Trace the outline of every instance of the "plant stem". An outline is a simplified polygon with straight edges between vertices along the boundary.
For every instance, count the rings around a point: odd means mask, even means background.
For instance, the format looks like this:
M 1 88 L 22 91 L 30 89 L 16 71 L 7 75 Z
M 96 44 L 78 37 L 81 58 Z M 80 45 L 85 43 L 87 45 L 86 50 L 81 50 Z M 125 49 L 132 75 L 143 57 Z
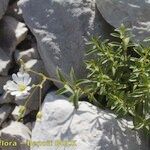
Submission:
M 57 80 L 53 78 L 48 77 L 41 73 L 39 73 L 31 69 L 27 69 L 28 72 L 31 72 L 35 74 L 45 78 L 47 80 L 55 82 L 62 83 L 62 81 Z

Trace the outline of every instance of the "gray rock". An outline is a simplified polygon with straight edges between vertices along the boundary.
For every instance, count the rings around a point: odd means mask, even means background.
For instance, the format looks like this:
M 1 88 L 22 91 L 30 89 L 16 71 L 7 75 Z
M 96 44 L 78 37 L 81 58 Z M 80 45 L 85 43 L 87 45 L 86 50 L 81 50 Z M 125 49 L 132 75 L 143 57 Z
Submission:
M 25 67 L 28 68 L 29 68 L 39 73 L 43 73 L 43 74 L 47 75 L 47 71 L 46 73 L 43 62 L 41 60 L 33 59 L 25 63 Z M 29 111 L 37 110 L 39 106 L 40 95 L 39 88 L 37 88 L 34 92 L 32 96 L 31 96 L 29 101 L 27 105 L 27 113 L 31 112 Z M 33 73 L 29 73 L 32 79 L 31 85 L 40 83 L 41 81 L 41 76 L 39 76 Z M 50 82 L 46 82 L 42 89 L 42 96 L 41 98 L 43 99 L 47 91 L 50 87 L 52 84 Z M 20 99 L 22 100 L 18 100 L 16 99 L 15 103 L 19 105 L 24 105 L 24 103 L 26 102 L 26 98 L 25 100 Z M 34 89 L 29 92 L 32 93 Z
M 1 19 L 5 12 L 7 8 L 9 0 L 1 0 L 0 3 L 0 19 Z
M 11 143 L 15 145 L 13 147 L 12 145 L 5 147 L 6 146 L 1 146 L 2 150 L 7 150 L 5 149 L 10 150 L 30 150 L 29 146 L 25 143 L 29 140 L 30 140 L 30 137 L 31 133 L 29 129 L 24 125 L 22 123 L 16 122 L 12 122 L 9 126 L 1 130 L 1 140 L 7 142 L 13 142 Z
M 13 103 L 15 102 L 15 99 L 13 95 L 12 97 L 9 93 L 5 92 L 0 96 L 0 104 Z
M 19 8 L 17 2 L 14 3 L 8 7 L 7 12 L 6 10 L 6 15 L 11 16 L 20 21 L 23 22 L 23 18 L 21 9 Z
M 13 118 L 16 120 L 19 118 L 19 113 L 20 107 L 18 106 L 16 106 L 12 113 Z
M 13 103 L 14 101 L 14 97 L 7 93 L 3 90 L 3 86 L 5 85 L 7 81 L 11 79 L 11 77 L 9 76 L 0 76 L 0 84 L 1 82 L 0 87 L 0 104 L 4 105 L 0 107 L 0 127 L 1 125 L 4 126 L 5 126 L 5 122 L 4 121 L 6 120 L 13 110 L 14 108 L 13 106 L 9 105 L 9 103 Z M 2 123 L 4 122 L 4 125 Z
M 12 117 L 11 115 L 2 123 L 1 128 L 2 129 L 7 127 L 11 124 L 12 120 L 11 116 Z
M 0 48 L 0 75 L 7 76 L 8 74 L 9 68 L 10 70 L 11 61 L 11 57 L 8 52 Z
M 18 21 L 14 18 L 9 16 L 5 16 L 0 22 L 0 47 L 6 51 L 8 53 L 10 53 L 15 50 L 16 46 L 22 41 L 25 39 L 28 29 L 25 26 L 25 24 Z
M 142 142 L 138 133 L 132 130 L 131 131 L 132 122 L 124 119 L 120 120 L 117 120 L 115 115 L 110 112 L 99 109 L 91 104 L 87 102 L 80 102 L 78 111 L 76 111 L 73 106 L 65 97 L 56 95 L 55 92 L 50 92 L 46 97 L 43 103 L 42 112 L 42 116 L 41 121 L 37 121 L 34 128 L 32 132 L 32 141 L 48 141 L 52 140 L 51 146 L 39 147 L 41 146 L 32 147 L 31 150 L 56 150 L 57 148 L 60 150 L 70 150 L 74 149 L 79 150 L 148 150 L 148 146 Z M 66 147 L 62 145 L 67 141 L 71 144 L 76 144 L 76 146 L 74 145 Z M 55 145 L 59 144 L 59 148 Z
M 29 122 L 25 124 L 32 132 L 32 130 L 35 124 L 35 122 Z
M 1 96 L 4 92 L 3 86 L 5 85 L 8 80 L 10 80 L 10 76 L 0 76 L 0 94 Z M 0 61 L 0 63 L 1 63 L 1 62 Z
M 56 68 L 59 67 L 66 76 L 70 71 L 71 67 L 73 67 L 78 77 L 81 77 L 85 75 L 85 70 L 83 61 L 86 47 L 85 43 L 90 39 L 92 35 L 107 36 L 107 33 L 109 33 L 110 28 L 96 10 L 95 7 L 95 0 L 35 0 L 20 0 L 19 3 L 20 7 L 22 8 L 24 20 L 31 30 L 37 39 L 38 47 L 39 52 L 48 72 L 51 77 L 56 77 Z
M 0 109 L 0 127 L 1 125 L 7 118 L 11 113 L 13 111 L 13 107 L 10 105 L 4 104 L 6 105 L 1 106 Z
M 102 15 L 106 21 L 115 27 L 119 27 L 123 22 L 127 27 L 130 27 L 132 31 L 135 36 L 135 40 L 140 41 L 142 41 L 144 38 L 149 37 L 150 33 L 150 0 L 110 0 L 96 0 L 96 3 L 99 10 Z
M 20 60 L 21 59 L 25 62 L 26 62 L 32 59 L 38 59 L 39 61 L 40 57 L 38 51 L 36 47 L 33 47 L 33 48 L 23 51 L 16 50 L 14 56 L 16 61 Z

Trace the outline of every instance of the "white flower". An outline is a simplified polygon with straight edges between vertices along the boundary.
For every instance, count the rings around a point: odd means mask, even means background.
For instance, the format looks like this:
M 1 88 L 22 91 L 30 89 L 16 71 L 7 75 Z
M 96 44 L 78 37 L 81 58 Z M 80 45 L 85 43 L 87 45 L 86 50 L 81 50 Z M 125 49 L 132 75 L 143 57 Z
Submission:
M 3 86 L 4 90 L 11 94 L 13 96 L 14 96 L 19 99 L 25 98 L 30 94 L 29 92 L 31 88 L 32 87 L 28 85 L 31 83 L 31 78 L 29 74 L 27 73 L 18 72 L 17 74 L 13 74 L 12 77 L 13 80 L 11 80 L 7 81 L 6 85 Z

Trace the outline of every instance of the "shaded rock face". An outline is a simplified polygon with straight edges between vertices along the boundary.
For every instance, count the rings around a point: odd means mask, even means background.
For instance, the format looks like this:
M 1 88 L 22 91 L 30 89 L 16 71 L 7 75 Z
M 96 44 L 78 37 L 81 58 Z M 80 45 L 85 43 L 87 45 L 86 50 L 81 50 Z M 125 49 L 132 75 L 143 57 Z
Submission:
M 0 77 L 0 82 L 1 84 L 0 84 L 0 95 L 2 95 L 4 93 L 4 89 L 3 89 L 4 84 L 6 84 L 7 81 L 10 80 L 11 78 L 10 76 L 2 76 Z M 0 64 L 1 64 L 1 61 L 0 61 Z M 0 100 L 0 101 L 2 101 Z M 1 103 L 1 102 L 0 103 Z
M 25 24 L 18 21 L 14 18 L 9 16 L 4 16 L 0 21 L 0 75 L 1 75 L 5 76 L 9 74 L 9 71 L 12 66 L 13 62 L 12 58 L 12 54 L 18 44 L 24 40 L 27 34 L 28 30 L 25 25 Z
M 6 12 L 6 15 L 11 16 L 22 22 L 25 22 L 23 20 L 22 13 L 21 9 L 18 8 L 18 3 L 17 5 L 18 0 L 16 2 L 12 2 L 12 5 L 9 6 Z
M 9 53 L 15 50 L 16 46 L 25 39 L 25 38 L 27 34 L 28 30 L 25 25 L 24 23 L 18 21 L 14 18 L 9 16 L 5 16 L 0 22 L 0 47 L 6 51 L 8 53 Z
M 55 150 L 58 148 L 56 143 L 58 139 L 62 141 L 68 140 L 69 141 L 75 141 L 76 146 L 65 147 L 61 146 L 60 150 L 66 149 L 87 150 L 148 150 L 148 146 L 146 149 L 146 145 L 142 142 L 138 133 L 130 129 L 132 125 L 131 121 L 123 120 L 117 120 L 115 115 L 107 111 L 103 111 L 92 105 L 86 102 L 80 102 L 77 112 L 72 105 L 65 97 L 61 96 L 55 95 L 55 92 L 50 92 L 45 99 L 43 104 L 42 111 L 42 117 L 41 121 L 37 121 L 34 128 L 32 132 L 32 141 L 42 141 L 53 140 L 53 146 L 48 146 L 42 147 L 40 146 L 32 147 L 31 150 Z
M 0 19 L 1 19 L 5 12 L 7 8 L 9 0 L 1 0 L 0 3 Z
M 148 0 L 108 0 L 96 0 L 96 3 L 99 10 L 102 15 L 106 21 L 115 27 L 119 27 L 121 23 L 123 23 L 127 26 L 131 28 L 133 33 L 136 37 L 134 39 L 138 41 L 142 41 L 145 38 L 150 36 L 150 1 Z
M 10 68 L 11 62 L 11 57 L 10 56 L 7 52 L 0 48 L 0 75 L 8 75 L 8 72 Z
M 56 77 L 56 67 L 60 68 L 64 74 L 68 74 L 72 66 L 74 68 L 77 75 L 81 77 L 85 75 L 85 70 L 83 62 L 86 47 L 85 42 L 89 40 L 92 35 L 106 36 L 110 27 L 101 17 L 98 12 L 95 8 L 95 0 L 37 0 L 22 0 L 18 3 L 22 9 L 24 18 L 26 23 L 29 27 L 35 36 L 37 40 L 39 51 L 48 72 L 51 77 Z
M 21 59 L 25 62 L 26 62 L 32 59 L 40 59 L 40 56 L 39 55 L 36 47 L 34 47 L 27 50 L 23 51 L 20 52 L 19 50 L 16 50 L 14 56 L 16 61 L 19 61 Z
M 6 120 L 11 113 L 13 109 L 13 106 L 5 104 L 6 105 L 1 106 L 0 109 L 0 128 L 2 124 L 5 120 Z

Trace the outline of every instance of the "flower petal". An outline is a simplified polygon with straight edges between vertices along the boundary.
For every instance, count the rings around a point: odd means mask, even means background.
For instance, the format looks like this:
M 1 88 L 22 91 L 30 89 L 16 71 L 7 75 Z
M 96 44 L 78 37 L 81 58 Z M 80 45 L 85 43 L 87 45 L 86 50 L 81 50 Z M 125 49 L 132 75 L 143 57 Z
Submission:
M 29 94 L 29 93 L 25 94 L 24 94 L 20 96 L 16 96 L 16 97 L 18 100 L 23 99 L 24 99 L 28 98 Z
M 7 87 L 9 86 L 5 85 L 4 84 L 3 88 L 6 92 L 8 90 Z
M 32 80 L 32 78 L 31 77 L 30 77 L 27 83 L 28 86 L 31 82 Z
M 18 72 L 17 75 L 20 82 L 19 83 L 21 82 L 24 83 L 24 73 Z
M 29 74 L 25 73 L 24 74 L 24 83 L 25 85 L 29 85 L 31 81 L 31 78 Z
M 4 87 L 5 91 L 6 90 L 14 91 L 18 89 L 18 85 L 14 82 L 9 80 L 10 81 L 7 81 L 6 85 Z
M 13 74 L 12 77 L 13 81 L 17 83 L 17 84 L 22 82 L 22 78 L 20 78 L 15 74 Z
M 31 89 L 31 87 L 29 86 L 27 86 L 26 91 L 30 91 Z
M 22 92 L 18 91 L 14 91 L 10 93 L 12 96 L 21 96 L 22 94 Z

